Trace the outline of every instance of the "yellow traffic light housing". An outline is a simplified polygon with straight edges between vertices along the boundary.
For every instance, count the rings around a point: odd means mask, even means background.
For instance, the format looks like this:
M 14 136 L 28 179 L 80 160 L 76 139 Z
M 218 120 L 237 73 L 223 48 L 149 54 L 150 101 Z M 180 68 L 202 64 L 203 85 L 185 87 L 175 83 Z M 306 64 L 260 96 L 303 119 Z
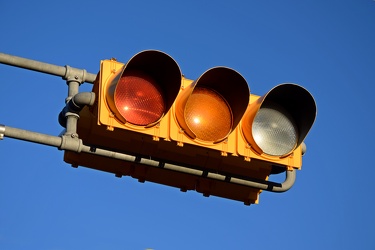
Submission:
M 98 123 L 102 125 L 106 125 L 108 130 L 112 130 L 115 128 L 135 130 L 143 131 L 144 133 L 153 134 L 153 130 L 148 129 L 156 126 L 170 109 L 176 98 L 180 89 L 181 81 L 181 74 L 178 64 L 168 55 L 159 51 L 144 51 L 137 54 L 126 64 L 121 63 L 114 60 L 105 60 L 101 62 L 100 77 L 99 82 Z
M 261 97 L 253 95 L 251 97 L 251 102 L 247 111 L 243 118 L 241 123 L 239 136 L 240 136 L 238 148 L 240 155 L 244 155 L 248 161 L 252 157 L 265 160 L 272 162 L 276 165 L 283 165 L 289 168 L 300 168 L 302 164 L 302 152 L 301 145 L 314 122 L 316 114 L 316 105 L 313 97 L 307 90 L 300 86 L 295 84 L 288 83 L 276 86 L 265 95 Z
M 189 79 L 183 78 L 181 91 L 171 111 L 170 134 L 170 139 L 177 142 L 177 145 L 182 146 L 187 143 L 203 149 L 205 148 L 217 150 L 224 156 L 235 153 L 235 141 L 233 132 L 237 126 L 245 112 L 248 104 L 250 91 L 246 80 L 237 72 L 232 69 L 224 67 L 217 67 L 209 69 L 205 72 L 195 81 Z M 233 136 L 233 139 L 228 138 Z
M 216 67 L 207 71 L 199 77 L 196 81 L 190 83 L 184 83 L 181 93 L 176 101 L 175 112 L 175 116 L 178 123 L 188 137 L 194 140 L 202 142 L 215 144 L 226 139 L 238 124 L 244 113 L 248 104 L 250 92 L 246 80 L 237 72 L 229 68 L 221 67 Z
M 207 196 L 213 195 L 242 201 L 246 204 L 257 203 L 262 188 L 245 186 L 238 184 L 251 180 L 256 180 L 260 183 L 267 181 L 275 166 L 285 171 L 302 168 L 302 143 L 314 122 L 316 113 L 315 101 L 308 91 L 296 84 L 284 84 L 277 86 L 262 97 L 251 94 L 246 80 L 235 70 L 225 67 L 215 67 L 206 71 L 196 80 L 187 79 L 182 75 L 179 67 L 172 57 L 160 51 L 149 50 L 138 53 L 125 64 L 112 60 L 103 60 L 93 90 L 98 98 L 93 106 L 84 108 L 80 113 L 78 124 L 78 134 L 85 144 L 91 146 L 94 153 L 97 148 L 107 149 L 119 154 L 127 154 L 135 156 L 133 163 L 86 153 L 76 153 L 65 151 L 64 160 L 74 165 L 80 165 L 113 173 L 117 176 L 129 175 L 142 181 L 150 181 L 180 188 L 182 191 L 195 190 Z M 175 164 L 186 170 L 182 173 L 176 170 L 165 168 L 166 164 Z M 156 163 L 152 163 L 153 167 L 142 164 L 143 158 Z

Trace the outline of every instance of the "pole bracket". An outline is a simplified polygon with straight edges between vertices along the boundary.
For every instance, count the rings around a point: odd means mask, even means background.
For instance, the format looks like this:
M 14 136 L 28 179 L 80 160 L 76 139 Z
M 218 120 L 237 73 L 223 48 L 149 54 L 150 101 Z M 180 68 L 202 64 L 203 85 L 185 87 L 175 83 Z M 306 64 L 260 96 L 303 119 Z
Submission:
M 70 65 L 65 65 L 66 70 L 65 74 L 62 78 L 67 81 L 67 83 L 71 82 L 72 81 L 78 82 L 80 85 L 86 81 L 87 71 L 84 69 L 79 69 L 68 66 Z
M 79 153 L 81 152 L 83 147 L 83 143 L 82 140 L 77 137 L 72 137 L 69 135 L 62 135 L 61 138 L 61 144 L 59 148 L 57 149 L 62 150 L 67 150 Z

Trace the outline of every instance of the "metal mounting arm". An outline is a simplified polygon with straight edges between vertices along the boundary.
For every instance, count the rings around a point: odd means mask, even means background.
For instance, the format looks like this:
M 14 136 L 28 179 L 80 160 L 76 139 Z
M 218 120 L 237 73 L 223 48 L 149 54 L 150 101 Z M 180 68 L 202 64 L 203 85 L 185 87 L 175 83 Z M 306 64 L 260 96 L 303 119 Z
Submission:
M 62 77 L 66 81 L 73 80 L 81 82 L 93 83 L 95 81 L 96 75 L 91 73 L 87 73 L 86 70 L 75 68 L 68 66 L 59 66 L 51 64 L 41 62 L 33 60 L 15 56 L 3 53 L 0 53 L 0 63 L 8 65 L 22 68 L 35 71 Z
M 128 162 L 134 162 L 152 167 L 160 167 L 174 171 L 185 173 L 198 176 L 205 176 L 204 171 L 158 161 L 125 154 L 109 150 L 97 148 L 94 150 L 89 146 L 83 144 L 82 140 L 77 138 L 66 135 L 58 136 L 53 136 L 29 131 L 10 127 L 4 125 L 0 125 L 0 138 L 4 136 L 16 139 L 32 142 L 55 147 L 61 150 L 70 150 L 78 153 L 82 152 L 101 156 L 121 160 Z M 296 177 L 296 170 L 286 171 L 286 180 L 282 183 L 277 183 L 269 181 L 259 180 L 249 180 L 231 177 L 229 178 L 227 176 L 221 174 L 210 172 L 203 178 L 213 179 L 221 181 L 225 181 L 229 180 L 229 182 L 236 184 L 273 192 L 284 192 L 290 189 L 294 184 Z

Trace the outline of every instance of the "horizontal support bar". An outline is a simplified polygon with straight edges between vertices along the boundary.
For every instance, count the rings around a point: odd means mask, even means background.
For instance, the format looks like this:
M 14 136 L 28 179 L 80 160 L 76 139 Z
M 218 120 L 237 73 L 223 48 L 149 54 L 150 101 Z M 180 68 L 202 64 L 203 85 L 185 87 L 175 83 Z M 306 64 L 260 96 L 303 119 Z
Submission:
M 0 125 L 0 133 L 3 133 L 3 136 L 15 139 L 32 142 L 35 143 L 59 148 L 61 146 L 62 142 L 62 138 L 60 137 L 48 135 L 44 134 L 16 128 L 11 127 L 2 125 Z
M 92 147 L 83 144 L 81 139 L 63 135 L 61 136 L 52 136 L 20 129 L 9 127 L 4 125 L 0 125 L 0 138 L 7 137 L 41 144 L 56 147 L 61 150 L 68 150 L 79 153 L 82 152 L 101 156 L 125 161 L 145 165 L 151 167 L 161 167 L 170 170 L 203 177 L 205 175 L 205 171 L 195 169 L 182 166 L 162 162 L 149 159 L 142 158 L 113 151 L 97 148 L 93 149 Z M 232 177 L 227 178 L 227 176 L 216 173 L 209 172 L 205 178 L 221 181 L 224 181 L 228 180 L 228 182 L 253 188 L 274 192 L 284 192 L 290 189 L 294 184 L 296 177 L 296 170 L 286 171 L 286 180 L 282 183 L 278 183 L 262 180 L 250 180 Z
M 77 80 L 82 83 L 85 82 L 89 83 L 93 83 L 96 78 L 96 74 L 88 73 L 83 69 L 79 69 L 68 66 L 60 66 L 46 63 L 34 60 L 28 59 L 7 54 L 3 53 L 0 53 L 0 63 L 8 65 L 26 69 L 39 72 L 63 77 L 63 79 L 67 79 L 71 78 Z

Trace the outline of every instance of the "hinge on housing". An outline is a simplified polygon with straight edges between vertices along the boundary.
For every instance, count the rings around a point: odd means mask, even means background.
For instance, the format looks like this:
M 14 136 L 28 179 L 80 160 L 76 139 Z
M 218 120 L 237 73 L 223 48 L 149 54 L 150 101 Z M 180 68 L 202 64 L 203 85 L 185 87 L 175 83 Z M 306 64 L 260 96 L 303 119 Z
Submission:
M 221 156 L 226 156 L 228 155 L 227 151 L 228 153 L 228 139 L 225 139 L 222 143 L 222 147 Z
M 154 133 L 153 137 L 152 137 L 154 141 L 159 141 L 160 139 L 160 123 L 159 123 L 155 126 L 154 127 Z
M 251 148 L 250 144 L 246 144 L 244 152 L 244 160 L 250 162 L 251 158 L 250 156 L 251 152 Z
M 292 152 L 288 157 L 288 166 L 286 167 L 288 171 L 290 171 L 294 169 L 292 166 L 294 165 L 294 156 L 293 158 L 294 154 Z
M 114 118 L 114 114 L 111 112 L 108 117 L 108 124 L 110 125 L 107 125 L 107 130 L 112 131 L 114 131 L 114 125 L 113 127 Z
M 181 128 L 180 128 L 177 134 L 177 146 L 183 147 L 184 144 L 183 141 L 184 130 Z

